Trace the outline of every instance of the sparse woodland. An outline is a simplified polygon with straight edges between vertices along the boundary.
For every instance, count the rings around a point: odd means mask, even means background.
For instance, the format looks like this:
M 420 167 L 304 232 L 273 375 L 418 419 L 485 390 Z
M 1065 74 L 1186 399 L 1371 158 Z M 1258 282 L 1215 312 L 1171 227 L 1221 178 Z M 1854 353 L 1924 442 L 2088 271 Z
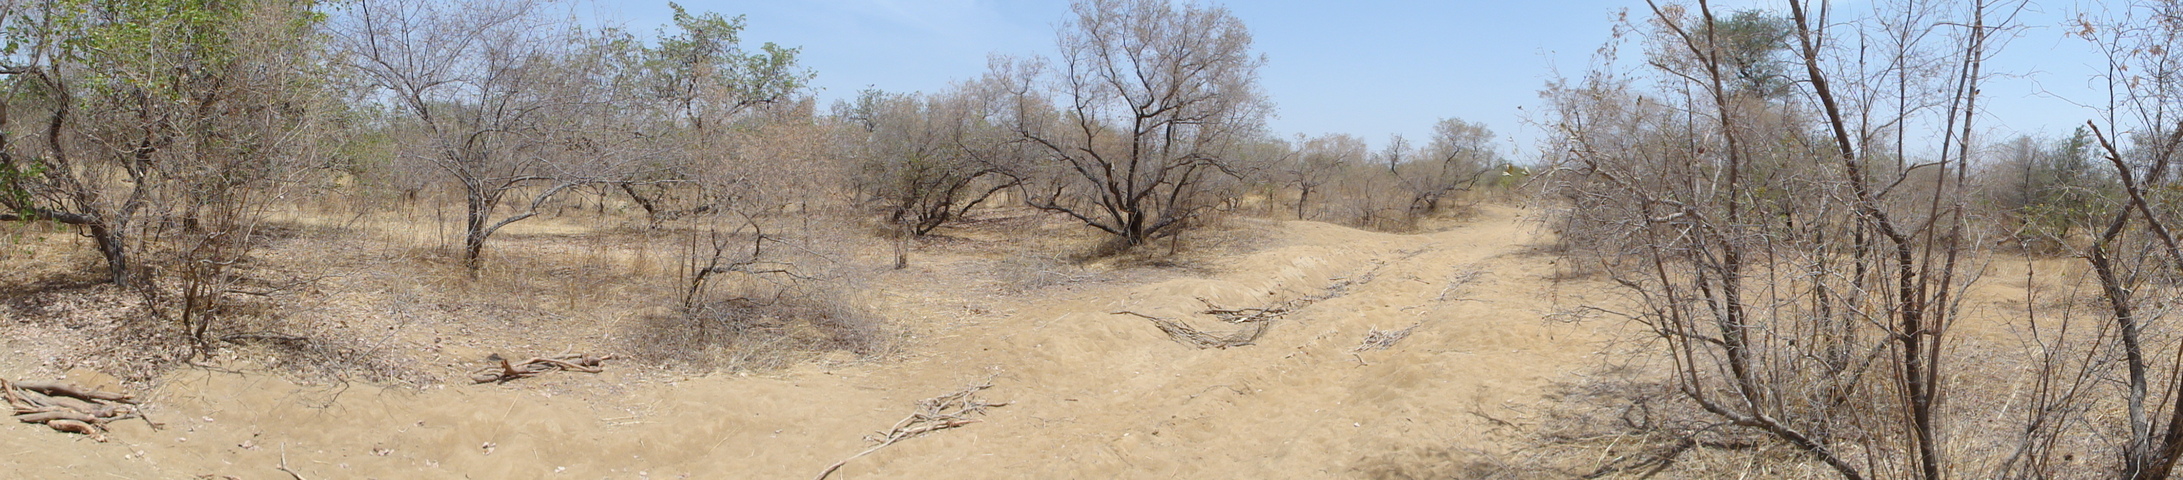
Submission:
M 0 310 L 98 344 L 54 358 L 145 383 L 174 368 L 260 358 L 281 374 L 419 386 L 446 381 L 410 365 L 470 335 L 512 352 L 479 370 L 478 384 L 629 362 L 683 371 L 766 371 L 831 357 L 881 358 L 901 348 L 902 335 L 865 301 L 869 277 L 918 268 L 922 252 L 976 247 L 1020 291 L 1075 281 L 1092 262 L 1170 269 L 1236 222 L 1305 220 L 1404 235 L 1449 227 L 1486 201 L 1534 211 L 1562 276 L 1607 286 L 1622 300 L 1582 306 L 1591 322 L 1619 322 L 1631 335 L 1604 371 L 1567 382 L 1509 449 L 1465 465 L 1456 476 L 1486 478 L 1631 478 L 1756 473 L 1793 478 L 2171 478 L 2183 456 L 2183 332 L 2170 319 L 2183 295 L 2183 116 L 2183 3 L 2148 0 L 2078 17 L 2064 39 L 2097 47 L 2107 89 L 2096 115 L 2065 136 L 2001 133 L 1980 85 L 2002 74 L 1985 63 L 2034 32 L 2018 21 L 2029 0 L 1779 1 L 1744 9 L 1649 0 L 1629 8 L 1589 70 L 1548 82 L 1531 120 L 1547 134 L 1538 146 L 1507 145 L 1485 124 L 1447 117 L 1426 138 L 1274 133 L 1250 28 L 1219 5 L 1161 0 L 1077 0 L 1056 26 L 1056 57 L 1000 56 L 939 92 L 867 91 L 821 106 L 799 49 L 746 37 L 744 17 L 677 7 L 669 25 L 621 27 L 584 23 L 565 4 L 538 0 L 179 1 L 159 0 L 25 0 L 0 2 L 0 8 Z M 2022 298 L 1982 298 L 1995 281 L 2022 285 Z M 386 317 L 386 333 L 348 328 L 360 316 Z M 1373 332 L 1386 350 L 1418 327 Z
M 15 2 L 6 5 L 8 94 L 0 108 L 0 201 L 12 230 L 77 233 L 91 240 L 101 261 L 50 278 L 10 277 L 29 291 L 81 281 L 127 293 L 132 328 L 189 344 L 175 359 L 215 357 L 226 344 L 302 337 L 261 328 L 279 302 L 305 300 L 327 272 L 255 261 L 262 249 L 296 235 L 301 222 L 399 222 L 430 229 L 426 256 L 461 267 L 464 283 L 535 266 L 496 267 L 495 250 L 508 227 L 581 213 L 630 233 L 626 239 L 671 252 L 643 273 L 662 285 L 650 300 L 673 310 L 648 317 L 668 351 L 741 350 L 744 330 L 785 321 L 809 327 L 798 348 L 869 350 L 881 340 L 869 315 L 839 305 L 855 279 L 847 257 L 866 239 L 890 243 L 894 269 L 910 266 L 915 244 L 952 223 L 1021 210 L 1078 223 L 1111 239 L 1080 255 L 1105 256 L 1147 249 L 1226 215 L 1280 216 L 1294 210 L 1299 217 L 1399 230 L 1463 201 L 1485 171 L 1501 164 L 1485 128 L 1451 119 L 1425 150 L 1404 147 L 1367 159 L 1360 142 L 1284 141 L 1264 132 L 1271 105 L 1255 84 L 1260 59 L 1243 24 L 1219 8 L 1148 2 L 1087 2 L 1061 27 L 1061 58 L 994 58 L 992 69 L 939 93 L 867 92 L 821 111 L 794 48 L 742 39 L 743 18 L 680 9 L 650 37 L 556 16 L 562 4 L 534 1 L 375 1 L 334 3 Z

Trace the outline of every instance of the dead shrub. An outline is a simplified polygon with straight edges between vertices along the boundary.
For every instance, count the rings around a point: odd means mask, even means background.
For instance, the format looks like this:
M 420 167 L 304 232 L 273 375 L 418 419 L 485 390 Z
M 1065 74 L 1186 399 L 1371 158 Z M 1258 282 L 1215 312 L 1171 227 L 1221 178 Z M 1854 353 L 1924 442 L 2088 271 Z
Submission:
M 671 367 L 704 370 L 771 370 L 840 351 L 860 357 L 877 354 L 888 344 L 883 320 L 862 308 L 849 296 L 861 267 L 844 262 L 859 246 L 842 242 L 841 226 L 855 224 L 849 220 L 820 222 L 833 227 L 815 229 L 796 220 L 809 220 L 813 213 L 783 218 L 746 214 L 727 208 L 741 224 L 712 223 L 704 229 L 683 232 L 675 304 L 635 318 L 626 328 L 625 349 L 633 360 Z
M 1024 253 L 1005 257 L 997 262 L 992 271 L 999 284 L 1001 293 L 1013 295 L 1026 293 L 1058 286 L 1080 283 L 1097 279 L 1097 274 L 1064 256 L 1033 253 Z
M 686 310 L 648 314 L 637 317 L 626 337 L 631 359 L 665 366 L 706 370 L 762 371 L 776 369 L 835 352 L 846 352 L 862 357 L 880 353 L 888 338 L 882 321 L 870 313 L 847 302 L 838 295 L 825 293 L 787 296 L 762 302 L 743 298 L 705 302 Z

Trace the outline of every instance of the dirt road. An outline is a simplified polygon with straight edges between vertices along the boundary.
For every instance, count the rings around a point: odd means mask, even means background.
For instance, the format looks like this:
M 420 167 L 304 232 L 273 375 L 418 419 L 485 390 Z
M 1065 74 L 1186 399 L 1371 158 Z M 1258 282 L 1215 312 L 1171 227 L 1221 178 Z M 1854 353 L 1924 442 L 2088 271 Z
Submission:
M 1552 256 L 1533 253 L 1536 229 L 1516 209 L 1489 208 L 1463 226 L 1427 235 L 1379 234 L 1306 221 L 1264 225 L 1271 246 L 1154 283 L 1091 285 L 977 302 L 980 315 L 961 314 L 911 284 L 879 297 L 917 334 L 899 360 L 805 365 L 770 375 L 683 378 L 614 367 L 599 375 L 559 374 L 502 385 L 440 385 L 421 390 L 360 385 L 298 385 L 236 365 L 237 372 L 191 369 L 174 372 L 148 395 L 162 431 L 133 420 L 118 425 L 105 445 L 24 425 L 0 426 L 0 471 L 21 478 L 294 478 L 369 478 L 804 478 L 871 445 L 863 438 L 897 423 L 923 399 L 991 381 L 979 398 L 998 404 L 974 423 L 905 440 L 848 463 L 833 478 L 1391 478 L 1456 467 L 1472 450 L 1493 450 L 1497 422 L 1516 421 L 1549 381 L 1590 365 L 1603 325 L 1558 323 L 1544 318 L 1595 299 L 1597 285 L 1554 284 Z M 1219 336 L 1240 328 L 1201 311 L 1291 306 L 1253 345 L 1205 350 L 1174 341 L 1145 316 L 1174 319 Z M 1374 330 L 1410 332 L 1384 349 L 1362 348 Z M 98 383 L 97 374 L 77 373 L 75 380 Z

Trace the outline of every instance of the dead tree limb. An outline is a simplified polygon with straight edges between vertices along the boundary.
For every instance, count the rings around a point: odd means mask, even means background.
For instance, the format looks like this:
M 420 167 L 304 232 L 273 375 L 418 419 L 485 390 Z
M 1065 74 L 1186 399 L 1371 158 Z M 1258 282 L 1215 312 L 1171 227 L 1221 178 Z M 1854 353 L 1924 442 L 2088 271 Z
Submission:
M 829 466 L 816 476 L 814 480 L 824 480 L 851 461 L 903 440 L 935 431 L 959 427 L 981 421 L 970 416 L 984 414 L 987 408 L 1007 406 L 1010 402 L 986 403 L 974 397 L 977 392 L 990 388 L 992 384 L 988 381 L 975 384 L 953 393 L 918 401 L 919 410 L 899 421 L 890 430 L 865 438 L 875 445 Z
M 1110 313 L 1121 315 L 1134 315 L 1152 321 L 1156 327 L 1176 341 L 1202 349 L 1207 348 L 1225 348 L 1253 345 L 1257 339 L 1263 336 L 1271 322 L 1263 320 L 1248 322 L 1246 326 L 1225 336 L 1212 335 L 1182 322 L 1127 310 Z
M 550 357 L 533 358 L 516 363 L 495 356 L 499 364 L 478 369 L 472 373 L 471 377 L 476 384 L 505 382 L 553 371 L 571 371 L 587 373 L 600 373 L 603 361 L 612 359 L 612 356 L 593 357 L 582 354 L 569 354 Z
M 128 394 L 108 392 L 92 389 L 85 389 L 73 385 L 54 382 L 26 382 L 14 382 L 16 387 L 49 395 L 58 395 L 88 400 L 101 400 L 125 403 L 134 403 L 133 396 Z
M 1392 347 L 1398 342 L 1406 338 L 1417 328 L 1423 324 L 1421 322 L 1399 330 L 1387 330 L 1371 329 L 1361 344 L 1352 351 L 1361 352 L 1368 350 L 1384 350 Z
M 83 434 L 99 442 L 106 442 L 105 426 L 115 420 L 140 417 L 132 395 L 101 391 L 58 382 L 10 382 L 0 379 L 0 398 L 4 398 L 16 420 L 25 423 L 42 424 L 57 431 Z

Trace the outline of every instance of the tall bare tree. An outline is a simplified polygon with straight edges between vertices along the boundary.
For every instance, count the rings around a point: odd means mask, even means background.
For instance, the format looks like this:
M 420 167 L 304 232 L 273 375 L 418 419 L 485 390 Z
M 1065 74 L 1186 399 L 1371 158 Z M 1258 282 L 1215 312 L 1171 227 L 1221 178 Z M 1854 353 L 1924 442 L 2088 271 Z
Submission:
M 1704 0 L 1691 7 L 1652 3 L 1645 33 L 1651 87 L 1612 72 L 1596 72 L 1578 84 L 1550 88 L 1565 191 L 1576 206 L 1564 233 L 1586 245 L 1643 304 L 1632 317 L 1655 332 L 1672 366 L 1670 387 L 1703 413 L 1663 451 L 1681 452 L 1726 429 L 1761 435 L 1803 451 L 1845 478 L 1944 478 L 1971 467 L 1947 445 L 1952 419 L 1947 410 L 1952 330 L 1965 289 L 1978 277 L 1976 233 L 1965 227 L 1979 87 L 1995 34 L 2008 16 L 1990 1 L 1884 3 L 1847 17 L 1826 2 L 1787 1 L 1784 11 L 1722 15 Z M 1904 166 L 1906 138 L 1932 139 L 1922 160 Z M 1945 69 L 1906 59 L 1940 59 Z M 1674 461 L 1670 452 L 1643 467 Z
M 2183 250 L 2172 230 L 2179 220 L 2173 195 L 2179 152 L 2183 152 L 2183 96 L 2183 51 L 2183 6 L 2173 2 L 2127 2 L 2115 17 L 2083 17 L 2075 33 L 2105 52 L 2109 69 L 2102 78 L 2110 92 L 2101 117 L 2086 123 L 2096 144 L 2094 151 L 2120 184 L 2121 197 L 2099 203 L 2101 215 L 2086 226 L 2097 233 L 2081 255 L 2093 270 L 2105 303 L 2105 321 L 2115 328 L 2115 336 L 2099 339 L 2098 348 L 2120 354 L 2121 391 L 2107 392 L 2099 406 L 2118 406 L 2127 413 L 2120 426 L 2106 431 L 2122 431 L 2120 479 L 2173 479 L 2178 460 L 2183 460 L 2183 383 L 2183 372 L 2174 367 L 2183 357 L 2183 341 L 2174 336 L 2170 304 L 2183 295 L 2176 287 L 2183 276 Z
M 496 1 L 448 2 L 401 0 L 369 0 L 350 5 L 336 24 L 336 39 L 351 67 L 381 91 L 376 99 L 393 108 L 412 131 L 400 154 L 440 172 L 463 193 L 464 207 L 462 260 L 469 269 L 479 268 L 486 240 L 507 225 L 537 216 L 554 197 L 579 186 L 609 182 L 625 176 L 651 153 L 648 138 L 629 121 L 635 88 L 598 68 L 607 52 L 596 31 L 541 20 L 542 3 L 535 1 Z M 510 197 L 520 199 L 509 209 Z
M 1165 0 L 1081 0 L 1072 4 L 1073 17 L 1060 27 L 1058 69 L 1048 76 L 1038 63 L 1002 65 L 994 76 L 1009 81 L 1017 104 L 1014 127 L 1022 137 L 1038 147 L 1046 168 L 1018 173 L 1028 177 L 1023 189 L 1027 202 L 1034 207 L 1067 214 L 1132 246 L 1175 233 L 1210 204 L 1202 196 L 1209 177 L 1229 174 L 1230 150 L 1259 130 L 1269 110 L 1257 86 L 1257 70 L 1264 60 L 1251 52 L 1251 36 L 1241 21 L 1223 8 L 1190 4 L 1176 6 Z

